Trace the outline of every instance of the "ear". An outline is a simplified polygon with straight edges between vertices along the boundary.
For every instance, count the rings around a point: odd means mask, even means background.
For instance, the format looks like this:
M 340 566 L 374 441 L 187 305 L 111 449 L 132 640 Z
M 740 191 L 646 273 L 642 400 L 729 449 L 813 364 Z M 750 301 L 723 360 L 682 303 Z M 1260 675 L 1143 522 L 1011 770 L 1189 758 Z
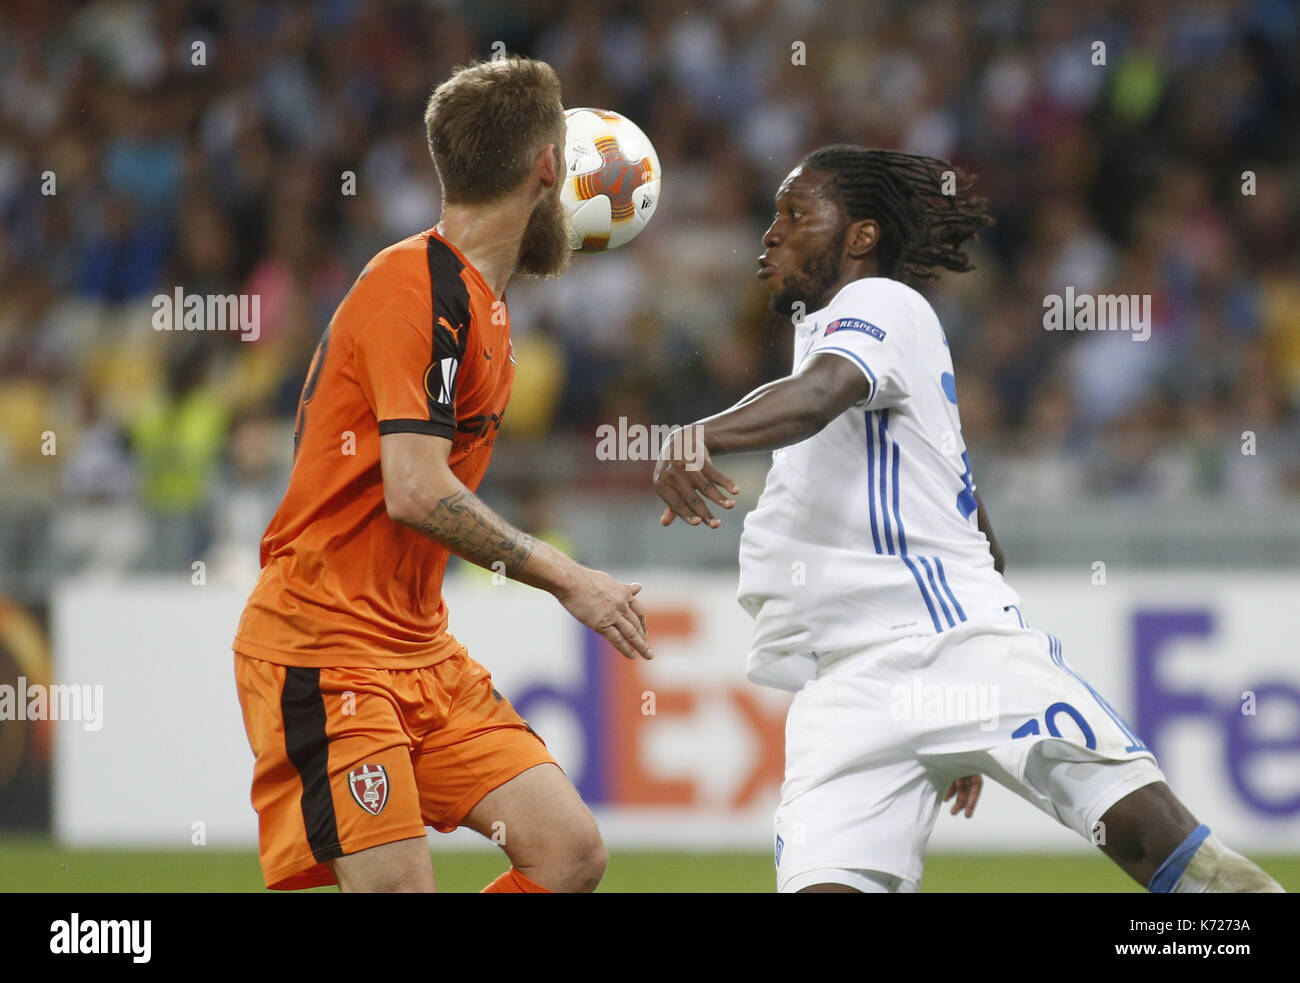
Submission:
M 536 162 L 538 176 L 544 188 L 549 189 L 554 185 L 559 178 L 561 169 L 559 147 L 553 143 L 548 143 L 539 151 Z
M 856 260 L 864 259 L 877 245 L 880 237 L 880 227 L 874 219 L 865 219 L 853 223 L 849 226 L 845 238 L 845 248 L 847 256 Z

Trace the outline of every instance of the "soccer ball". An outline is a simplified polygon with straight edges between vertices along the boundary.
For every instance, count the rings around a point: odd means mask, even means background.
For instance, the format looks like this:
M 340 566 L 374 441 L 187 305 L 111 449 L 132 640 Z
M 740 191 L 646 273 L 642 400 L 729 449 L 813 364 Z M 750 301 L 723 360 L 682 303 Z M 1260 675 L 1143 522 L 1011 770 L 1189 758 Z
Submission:
M 628 243 L 646 226 L 657 206 L 662 178 L 657 154 L 649 140 L 637 126 L 619 113 L 601 109 L 578 108 L 566 110 L 566 173 L 560 195 L 570 219 L 570 241 L 573 249 L 583 252 L 602 252 Z

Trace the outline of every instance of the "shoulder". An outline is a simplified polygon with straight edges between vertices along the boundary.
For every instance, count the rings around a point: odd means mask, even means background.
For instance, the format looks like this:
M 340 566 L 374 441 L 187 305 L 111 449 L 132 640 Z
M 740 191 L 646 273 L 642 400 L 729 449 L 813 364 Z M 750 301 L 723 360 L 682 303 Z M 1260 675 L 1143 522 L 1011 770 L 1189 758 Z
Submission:
M 883 278 L 866 278 L 845 285 L 819 313 L 817 320 L 826 339 L 841 338 L 845 341 L 870 338 L 879 343 L 897 344 L 903 335 L 909 334 L 916 320 L 911 295 L 915 293 L 901 283 Z
M 905 311 L 910 314 L 931 308 L 928 301 L 915 289 L 899 281 L 883 277 L 869 277 L 854 281 L 841 288 L 826 307 L 827 312 L 836 315 L 846 315 L 858 311 Z
M 401 291 L 412 291 L 429 303 L 436 297 L 468 300 L 464 275 L 466 263 L 456 250 L 429 230 L 406 238 L 383 249 L 369 260 L 354 285 L 354 292 L 367 293 Z
M 340 306 L 340 313 L 346 321 L 362 323 L 399 317 L 418 323 L 434 323 L 435 313 L 465 321 L 469 305 L 469 295 L 462 273 L 465 264 L 445 242 L 427 231 L 406 238 L 383 249 L 368 261 Z
M 890 278 L 875 277 L 860 279 L 844 286 L 826 307 L 820 319 L 827 335 L 842 331 L 860 333 L 874 337 L 877 341 L 910 346 L 915 340 L 933 335 L 942 339 L 942 330 L 936 313 L 926 298 L 912 287 Z
M 404 284 L 414 286 L 428 283 L 429 263 L 428 255 L 430 238 L 427 232 L 411 236 L 390 245 L 377 253 L 368 261 L 358 282 L 372 278 L 376 281 L 381 281 L 390 286 Z
M 418 309 L 422 306 L 427 310 L 430 303 L 429 279 L 426 265 L 422 258 L 424 247 L 415 245 L 412 237 L 387 247 L 371 257 L 359 273 L 340 304 L 336 318 L 351 322 L 366 322 L 381 311 L 391 312 L 395 306 Z

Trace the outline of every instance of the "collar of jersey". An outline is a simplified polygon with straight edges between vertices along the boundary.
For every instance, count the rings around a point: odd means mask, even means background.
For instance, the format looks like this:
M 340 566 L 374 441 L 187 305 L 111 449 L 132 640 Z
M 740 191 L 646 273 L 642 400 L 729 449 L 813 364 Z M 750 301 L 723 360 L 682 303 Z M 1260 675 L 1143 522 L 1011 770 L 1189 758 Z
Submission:
M 435 227 L 428 229 L 429 234 L 448 246 L 458 258 L 479 282 L 487 294 L 495 299 L 500 300 L 496 295 L 481 273 L 466 257 L 454 243 L 439 234 Z

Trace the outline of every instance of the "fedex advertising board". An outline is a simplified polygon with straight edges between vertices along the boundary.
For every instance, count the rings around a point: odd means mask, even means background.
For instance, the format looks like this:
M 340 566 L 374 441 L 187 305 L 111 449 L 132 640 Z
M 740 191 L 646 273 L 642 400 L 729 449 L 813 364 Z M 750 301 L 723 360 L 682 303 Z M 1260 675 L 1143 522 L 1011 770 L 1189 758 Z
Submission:
M 791 695 L 751 685 L 742 675 L 751 622 L 734 600 L 735 576 L 651 571 L 621 576 L 642 581 L 656 660 L 631 662 L 572 620 L 552 598 L 535 590 L 472 576 L 448 582 L 452 630 L 544 739 L 599 819 L 610 845 L 767 849 L 783 768 L 784 717 Z M 1293 642 L 1300 634 L 1300 578 L 1255 574 L 1212 576 L 1112 573 L 1106 585 L 1093 586 L 1088 570 L 1016 577 L 1028 623 L 1060 637 L 1066 658 L 1154 750 L 1172 786 L 1195 813 L 1238 850 L 1300 851 L 1300 665 Z M 229 647 L 248 587 L 151 580 L 128 582 L 69 581 L 55 593 L 52 616 L 56 682 L 102 687 L 102 714 L 95 729 L 73 720 L 55 722 L 55 830 L 69 844 L 189 845 L 199 824 L 211 845 L 250 846 L 256 843 L 256 818 L 249 804 L 252 756 L 242 729 Z M 973 820 L 941 815 L 932 844 L 935 849 L 1087 850 L 1090 846 L 1008 791 L 989 783 Z M 473 845 L 484 841 L 465 832 L 432 838 L 441 846 Z

